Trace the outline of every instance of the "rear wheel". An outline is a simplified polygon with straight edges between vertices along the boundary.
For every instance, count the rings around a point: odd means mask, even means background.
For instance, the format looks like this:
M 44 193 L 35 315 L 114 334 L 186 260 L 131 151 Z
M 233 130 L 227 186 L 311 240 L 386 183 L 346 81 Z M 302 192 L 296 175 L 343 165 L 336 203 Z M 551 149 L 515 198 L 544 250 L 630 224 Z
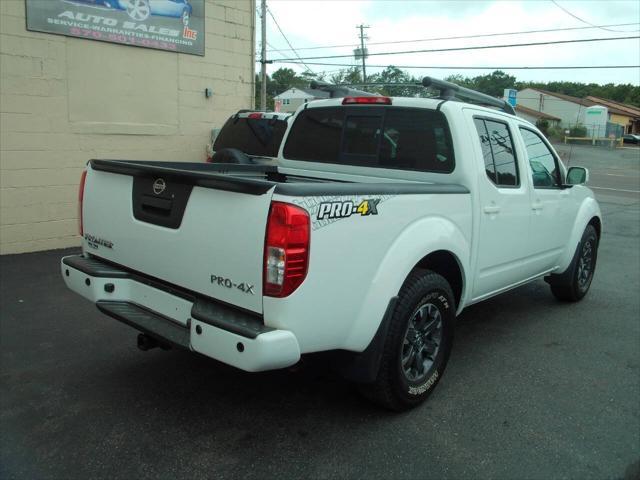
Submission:
M 576 251 L 576 261 L 572 263 L 571 267 L 572 271 L 565 283 L 551 282 L 551 291 L 556 298 L 562 301 L 575 302 L 580 300 L 585 296 L 589 289 L 593 279 L 597 259 L 598 239 L 596 230 L 592 225 L 588 225 L 585 230 Z
M 401 289 L 396 307 L 390 322 L 380 367 L 376 380 L 372 383 L 359 386 L 361 391 L 367 398 L 384 407 L 398 411 L 409 409 L 423 402 L 430 394 L 442 376 L 451 350 L 455 317 L 455 304 L 452 291 L 447 281 L 441 276 L 433 272 L 421 270 L 411 274 Z

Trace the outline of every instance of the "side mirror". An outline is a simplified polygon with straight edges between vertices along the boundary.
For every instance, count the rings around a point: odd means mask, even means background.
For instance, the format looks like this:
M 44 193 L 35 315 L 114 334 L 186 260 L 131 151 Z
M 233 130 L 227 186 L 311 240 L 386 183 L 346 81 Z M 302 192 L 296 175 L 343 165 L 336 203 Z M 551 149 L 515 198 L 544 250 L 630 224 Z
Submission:
M 570 167 L 567 173 L 566 182 L 570 185 L 579 185 L 587 183 L 589 180 L 589 172 L 587 168 L 577 166 L 575 167 Z

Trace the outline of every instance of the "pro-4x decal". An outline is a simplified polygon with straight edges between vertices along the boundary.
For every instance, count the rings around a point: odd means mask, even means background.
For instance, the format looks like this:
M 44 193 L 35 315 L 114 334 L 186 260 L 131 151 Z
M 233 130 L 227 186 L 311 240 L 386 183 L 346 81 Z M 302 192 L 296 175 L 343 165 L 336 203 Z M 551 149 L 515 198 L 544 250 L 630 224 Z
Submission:
M 326 202 L 320 203 L 318 210 L 317 218 L 319 220 L 345 218 L 356 214 L 361 216 L 376 215 L 378 214 L 377 207 L 381 199 L 379 198 L 372 198 L 368 199 L 364 199 L 357 203 L 352 200 L 342 201 Z
M 315 231 L 333 224 L 351 216 L 356 215 L 364 216 L 377 215 L 382 204 L 387 201 L 397 196 L 396 194 L 374 194 L 376 197 L 346 196 L 337 196 L 333 195 L 302 197 L 293 197 L 290 201 L 295 204 L 308 211 L 311 219 L 312 230 Z

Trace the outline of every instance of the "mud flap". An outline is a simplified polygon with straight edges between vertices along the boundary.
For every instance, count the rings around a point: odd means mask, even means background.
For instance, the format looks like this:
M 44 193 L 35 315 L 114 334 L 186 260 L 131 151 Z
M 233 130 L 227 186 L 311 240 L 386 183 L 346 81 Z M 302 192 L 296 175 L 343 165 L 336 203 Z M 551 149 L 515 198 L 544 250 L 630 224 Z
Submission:
M 579 256 L 580 248 L 580 241 L 577 246 L 570 264 L 565 271 L 559 274 L 552 274 L 544 277 L 545 282 L 551 285 L 563 286 L 571 284 L 572 280 L 578 260 Z
M 375 335 L 365 350 L 360 353 L 343 351 L 337 352 L 333 359 L 332 365 L 345 379 L 360 383 L 370 383 L 375 381 L 378 373 L 388 329 L 389 323 L 395 309 L 396 304 L 398 300 L 398 296 L 394 296 L 390 300 L 382 320 Z

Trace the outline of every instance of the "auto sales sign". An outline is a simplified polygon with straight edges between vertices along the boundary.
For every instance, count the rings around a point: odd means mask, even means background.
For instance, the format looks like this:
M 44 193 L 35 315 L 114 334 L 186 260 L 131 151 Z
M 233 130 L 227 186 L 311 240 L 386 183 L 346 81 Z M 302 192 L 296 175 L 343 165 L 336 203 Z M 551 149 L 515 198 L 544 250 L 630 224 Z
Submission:
M 204 55 L 205 30 L 204 25 L 204 0 L 26 0 L 27 29 L 31 30 L 108 42 L 137 46 L 197 55 Z

